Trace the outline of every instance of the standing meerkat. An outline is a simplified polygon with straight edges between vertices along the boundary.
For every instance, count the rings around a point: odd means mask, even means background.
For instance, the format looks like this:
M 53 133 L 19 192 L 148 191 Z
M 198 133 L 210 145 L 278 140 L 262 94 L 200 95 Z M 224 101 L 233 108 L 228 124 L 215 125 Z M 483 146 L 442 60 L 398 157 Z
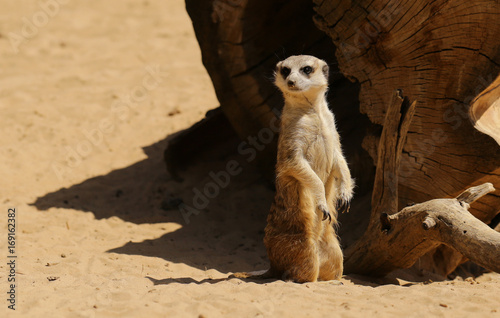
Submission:
M 332 280 L 341 278 L 343 270 L 343 255 L 334 228 L 337 224 L 337 208 L 342 205 L 348 206 L 353 194 L 354 183 L 342 151 L 333 113 L 329 110 L 326 98 L 329 68 L 325 61 L 309 55 L 300 55 L 290 57 L 278 63 L 275 74 L 275 84 L 283 94 L 285 103 L 282 111 L 276 170 L 276 195 L 268 216 L 264 240 L 271 266 L 268 275 L 298 282 L 308 282 Z

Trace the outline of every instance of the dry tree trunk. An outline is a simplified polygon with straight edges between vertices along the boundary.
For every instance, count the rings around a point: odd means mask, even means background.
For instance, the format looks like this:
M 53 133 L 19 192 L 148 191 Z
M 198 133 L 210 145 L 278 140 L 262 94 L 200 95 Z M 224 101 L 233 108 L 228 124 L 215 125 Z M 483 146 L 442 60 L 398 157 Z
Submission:
M 398 197 L 398 170 L 402 151 L 410 124 L 415 113 L 416 102 L 411 103 L 400 97 L 400 90 L 393 95 L 385 117 L 384 128 L 380 139 L 378 165 L 375 180 L 370 221 L 368 228 L 360 239 L 345 251 L 345 272 L 377 276 L 382 276 L 396 269 L 410 267 L 422 256 L 441 244 L 445 244 L 480 265 L 491 270 L 500 272 L 500 234 L 492 229 L 468 212 L 469 205 L 481 197 L 496 190 L 491 183 L 469 188 L 454 199 L 435 199 L 408 207 L 396 213 Z
M 464 0 L 450 2 L 445 0 L 429 1 L 396 1 L 370 0 L 350 1 L 346 0 L 328 1 L 315 0 L 316 24 L 329 35 L 337 47 L 337 56 L 342 73 L 360 82 L 360 111 L 367 114 L 371 122 L 382 125 L 392 88 L 401 88 L 410 99 L 418 101 L 415 117 L 409 129 L 407 141 L 402 150 L 399 174 L 398 204 L 400 208 L 411 202 L 422 202 L 437 197 L 456 196 L 469 186 L 489 182 L 500 186 L 500 148 L 492 139 L 480 133 L 470 124 L 468 104 L 498 76 L 500 68 L 500 4 L 494 0 L 481 0 L 472 2 Z M 463 260 L 455 252 L 445 247 L 440 247 L 437 253 L 430 253 L 420 263 L 423 268 L 446 275 Z M 470 212 L 488 224 L 499 211 L 500 199 L 498 193 L 486 195 Z M 366 135 L 363 144 L 375 161 L 378 155 L 378 136 Z M 447 260 L 439 257 L 444 254 L 448 255 Z

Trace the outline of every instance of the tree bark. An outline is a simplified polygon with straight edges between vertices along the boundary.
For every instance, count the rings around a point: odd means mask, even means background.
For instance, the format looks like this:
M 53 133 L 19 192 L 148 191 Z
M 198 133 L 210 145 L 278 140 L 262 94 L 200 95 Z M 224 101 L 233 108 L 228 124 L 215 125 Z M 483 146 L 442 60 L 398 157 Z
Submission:
M 368 228 L 360 239 L 345 251 L 345 272 L 376 276 L 383 276 L 396 269 L 410 267 L 421 257 L 441 244 L 445 244 L 483 267 L 500 272 L 500 234 L 486 225 L 468 212 L 469 205 L 495 189 L 491 183 L 486 183 L 480 186 L 469 188 L 454 199 L 435 199 L 408 207 L 396 213 L 398 197 L 398 172 L 401 154 L 412 119 L 415 113 L 416 101 L 410 104 L 408 100 L 401 97 L 401 91 L 395 91 L 387 110 L 379 147 L 379 155 L 375 180 L 370 221 Z
M 470 123 L 468 104 L 498 76 L 500 68 L 500 43 L 496 40 L 500 34 L 500 3 L 486 0 L 470 2 L 464 0 L 449 2 L 444 0 L 415 2 L 409 1 L 321 1 L 316 1 L 317 25 L 329 35 L 337 47 L 337 56 L 341 73 L 360 82 L 360 111 L 367 114 L 373 123 L 381 125 L 391 88 L 400 87 L 411 100 L 418 100 L 417 110 L 403 150 L 399 175 L 399 209 L 411 202 L 422 202 L 437 197 L 454 197 L 469 186 L 487 182 L 500 185 L 500 147 L 490 138 L 477 132 Z M 461 257 L 449 257 L 445 260 L 439 258 L 443 253 L 448 255 L 456 253 L 444 247 L 440 247 L 435 256 L 432 252 L 419 262 L 422 268 L 446 275 L 461 262 Z M 497 192 L 484 198 L 470 210 L 475 216 L 487 223 L 499 212 L 500 197 Z M 362 143 L 376 161 L 378 139 L 367 135 Z

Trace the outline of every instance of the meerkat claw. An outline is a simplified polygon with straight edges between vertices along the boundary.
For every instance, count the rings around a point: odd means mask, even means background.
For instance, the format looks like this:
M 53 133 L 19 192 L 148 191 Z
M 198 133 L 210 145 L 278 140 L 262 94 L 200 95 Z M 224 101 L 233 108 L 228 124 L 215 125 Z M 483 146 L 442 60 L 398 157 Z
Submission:
M 328 212 L 322 212 L 324 213 L 323 220 L 324 222 L 327 218 L 328 219 L 328 223 L 331 223 L 332 219 L 331 214 Z
M 343 200 L 338 200 L 336 206 L 337 211 L 341 212 L 342 213 L 349 212 L 350 208 L 350 202 L 347 202 Z
M 331 223 L 332 219 L 330 212 L 323 208 L 320 208 L 323 214 L 323 216 L 322 220 L 325 221 L 327 218 L 328 220 L 328 222 Z

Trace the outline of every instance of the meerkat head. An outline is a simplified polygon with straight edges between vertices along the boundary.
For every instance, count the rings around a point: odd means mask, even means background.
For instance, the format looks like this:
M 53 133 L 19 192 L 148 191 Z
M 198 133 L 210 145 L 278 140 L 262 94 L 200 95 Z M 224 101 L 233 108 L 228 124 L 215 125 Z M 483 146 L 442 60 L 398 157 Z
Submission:
M 275 73 L 275 84 L 283 93 L 285 97 L 297 97 L 306 96 L 310 94 L 317 95 L 322 91 L 326 92 L 328 85 L 328 78 L 329 68 L 326 62 L 313 56 L 307 55 L 299 55 L 297 56 L 291 56 L 284 60 L 279 62 L 276 66 Z

